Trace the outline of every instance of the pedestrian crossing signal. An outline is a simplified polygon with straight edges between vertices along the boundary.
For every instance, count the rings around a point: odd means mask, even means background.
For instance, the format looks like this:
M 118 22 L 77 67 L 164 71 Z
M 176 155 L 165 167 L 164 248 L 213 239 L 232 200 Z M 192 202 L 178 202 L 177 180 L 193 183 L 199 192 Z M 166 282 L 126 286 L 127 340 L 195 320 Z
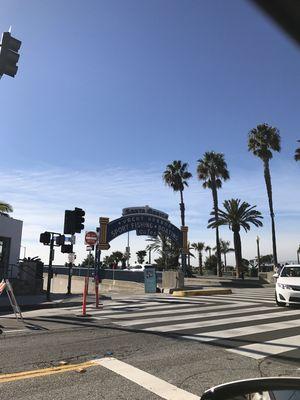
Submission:
M 40 242 L 44 244 L 45 245 L 49 245 L 51 240 L 51 233 L 46 231 L 46 232 L 40 234 Z
M 21 46 L 21 41 L 11 36 L 10 32 L 4 32 L 2 35 L 0 53 L 0 75 L 5 74 L 14 78 L 18 69 L 17 63 L 19 59 L 20 55 L 19 56 L 18 51 Z
M 61 247 L 61 252 L 64 253 L 69 253 L 67 254 L 73 253 L 73 245 L 71 244 L 65 245 L 67 244 L 63 244 Z

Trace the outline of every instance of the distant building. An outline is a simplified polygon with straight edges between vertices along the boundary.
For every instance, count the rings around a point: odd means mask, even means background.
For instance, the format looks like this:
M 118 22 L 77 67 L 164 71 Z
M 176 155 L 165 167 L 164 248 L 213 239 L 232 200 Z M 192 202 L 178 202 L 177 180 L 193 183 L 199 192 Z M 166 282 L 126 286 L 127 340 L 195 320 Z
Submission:
M 7 271 L 10 265 L 15 265 L 18 263 L 20 254 L 22 231 L 23 221 L 18 220 L 10 217 L 6 214 L 0 212 L 0 281 Z

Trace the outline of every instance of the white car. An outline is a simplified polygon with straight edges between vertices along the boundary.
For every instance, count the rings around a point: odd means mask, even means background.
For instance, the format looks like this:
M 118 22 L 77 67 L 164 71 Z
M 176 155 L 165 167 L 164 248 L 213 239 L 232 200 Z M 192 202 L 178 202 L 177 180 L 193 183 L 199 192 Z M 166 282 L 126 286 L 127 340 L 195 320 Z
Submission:
M 293 304 L 300 304 L 300 265 L 285 265 L 281 270 L 279 274 L 275 274 L 274 277 L 277 278 L 275 292 L 275 299 L 278 306 L 283 306 Z

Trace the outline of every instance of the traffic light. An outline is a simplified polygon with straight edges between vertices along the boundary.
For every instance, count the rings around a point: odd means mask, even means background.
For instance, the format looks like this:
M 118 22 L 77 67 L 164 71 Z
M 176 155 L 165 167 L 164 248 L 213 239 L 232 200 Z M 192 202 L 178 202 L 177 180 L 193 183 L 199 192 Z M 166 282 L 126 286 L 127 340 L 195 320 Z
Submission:
M 65 237 L 64 235 L 61 235 L 57 236 L 55 241 L 58 246 L 64 245 L 65 241 Z
M 0 75 L 5 74 L 15 78 L 18 68 L 17 63 L 19 59 L 18 51 L 21 46 L 21 41 L 11 36 L 10 32 L 4 32 L 2 35 L 0 53 Z
M 85 211 L 79 208 L 75 208 L 73 211 L 69 210 L 65 210 L 64 230 L 64 234 L 71 234 L 80 233 L 84 228 L 84 224 L 83 224 L 85 220 L 84 215 L 85 217 Z
M 40 234 L 40 242 L 44 244 L 45 245 L 49 245 L 51 240 L 51 233 L 46 231 L 46 232 Z
M 61 247 L 61 252 L 64 253 L 69 253 L 67 254 L 73 253 L 73 246 L 72 244 L 68 245 L 70 244 L 66 245 L 64 243 Z
M 84 228 L 84 224 L 85 220 L 84 215 L 85 217 L 85 211 L 81 209 L 76 207 L 74 211 L 75 219 L 74 217 L 75 222 L 74 227 L 75 225 L 75 231 L 76 233 L 80 233 Z

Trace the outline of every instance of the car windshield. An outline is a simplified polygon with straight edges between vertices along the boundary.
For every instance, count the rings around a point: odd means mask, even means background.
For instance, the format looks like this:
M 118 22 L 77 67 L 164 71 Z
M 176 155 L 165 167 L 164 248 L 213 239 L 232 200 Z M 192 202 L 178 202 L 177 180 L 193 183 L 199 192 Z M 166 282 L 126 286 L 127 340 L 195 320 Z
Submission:
M 284 267 L 282 271 L 280 276 L 283 277 L 300 277 L 300 267 Z

